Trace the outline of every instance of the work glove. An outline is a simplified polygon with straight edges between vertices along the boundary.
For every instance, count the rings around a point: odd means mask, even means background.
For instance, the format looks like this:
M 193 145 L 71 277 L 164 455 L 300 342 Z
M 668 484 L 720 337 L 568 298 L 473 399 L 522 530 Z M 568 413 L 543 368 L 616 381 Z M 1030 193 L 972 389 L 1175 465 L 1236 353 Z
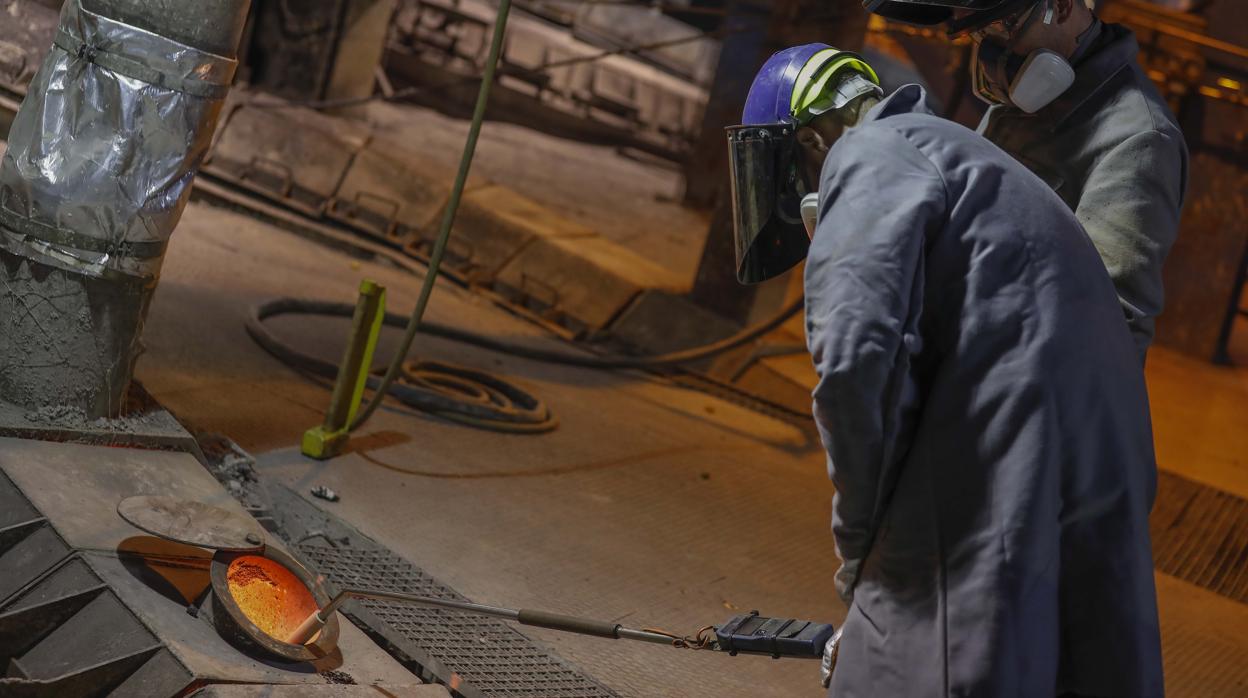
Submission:
M 837 628 L 825 645 L 821 661 L 821 666 L 820 670 L 822 686 L 827 689 L 830 685 L 831 678 L 837 662 L 839 652 L 839 648 L 842 632 L 842 628 Z
M 847 606 L 852 604 L 854 587 L 857 581 L 862 563 L 861 559 L 843 559 L 843 563 L 834 575 L 834 584 L 840 598 Z

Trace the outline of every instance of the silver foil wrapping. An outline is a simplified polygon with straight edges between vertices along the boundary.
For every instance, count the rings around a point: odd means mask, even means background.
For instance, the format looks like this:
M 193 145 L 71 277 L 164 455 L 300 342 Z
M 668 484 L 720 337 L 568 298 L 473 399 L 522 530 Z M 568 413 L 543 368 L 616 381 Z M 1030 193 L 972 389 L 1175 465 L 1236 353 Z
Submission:
M 9 147 L 0 166 L 0 247 L 9 252 L 51 266 L 92 277 L 155 283 L 167 243 L 184 209 L 196 171 L 209 146 L 213 128 L 237 65 L 235 60 L 205 52 L 82 9 L 78 0 L 66 1 L 54 45 L 33 80 L 9 135 Z

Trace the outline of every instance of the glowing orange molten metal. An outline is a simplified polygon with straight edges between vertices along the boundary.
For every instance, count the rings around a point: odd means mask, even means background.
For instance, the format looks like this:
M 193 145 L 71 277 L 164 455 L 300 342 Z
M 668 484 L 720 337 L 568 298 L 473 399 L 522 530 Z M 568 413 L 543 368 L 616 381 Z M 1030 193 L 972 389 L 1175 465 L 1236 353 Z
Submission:
M 275 561 L 256 555 L 243 555 L 230 562 L 227 574 L 229 590 L 235 601 L 246 617 L 262 631 L 275 639 L 284 641 L 309 615 L 318 610 L 315 599 L 308 588 L 290 571 Z

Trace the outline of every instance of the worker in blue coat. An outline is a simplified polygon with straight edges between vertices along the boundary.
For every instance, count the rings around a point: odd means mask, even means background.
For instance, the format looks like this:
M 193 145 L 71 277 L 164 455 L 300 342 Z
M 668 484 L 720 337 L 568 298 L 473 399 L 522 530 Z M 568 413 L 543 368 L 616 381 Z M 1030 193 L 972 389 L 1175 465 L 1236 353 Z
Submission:
M 739 279 L 751 283 L 778 275 L 805 257 L 807 339 L 818 378 L 812 405 L 834 485 L 833 534 L 843 565 L 834 582 L 848 606 L 830 679 L 832 696 L 1155 696 L 1163 694 L 1158 623 L 1148 523 L 1157 481 L 1147 397 L 1136 348 L 1097 250 L 1069 208 L 1046 184 L 982 136 L 928 112 L 921 87 L 910 85 L 883 99 L 866 64 L 827 46 L 811 45 L 785 50 L 768 61 L 753 83 L 741 125 L 729 129 Z

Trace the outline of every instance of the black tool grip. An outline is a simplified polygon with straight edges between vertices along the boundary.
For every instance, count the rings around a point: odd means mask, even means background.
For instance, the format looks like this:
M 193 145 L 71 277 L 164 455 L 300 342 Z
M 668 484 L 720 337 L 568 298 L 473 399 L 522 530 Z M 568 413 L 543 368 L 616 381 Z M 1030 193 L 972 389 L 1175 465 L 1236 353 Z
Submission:
M 525 625 L 540 627 L 594 636 L 617 639 L 620 625 L 615 623 L 575 617 L 536 610 L 520 609 L 518 613 L 518 622 Z

